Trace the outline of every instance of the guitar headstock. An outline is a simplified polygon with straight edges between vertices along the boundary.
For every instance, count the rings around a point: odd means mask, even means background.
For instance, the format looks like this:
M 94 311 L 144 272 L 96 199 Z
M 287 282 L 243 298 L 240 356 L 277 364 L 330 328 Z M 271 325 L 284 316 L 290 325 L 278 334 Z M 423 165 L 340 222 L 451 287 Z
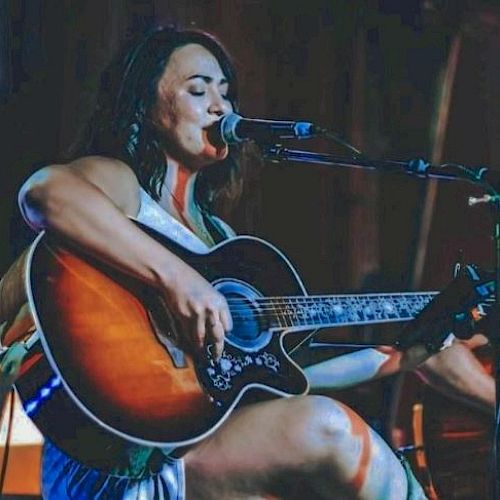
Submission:
M 467 339 L 479 331 L 486 323 L 486 319 L 492 317 L 496 303 L 495 284 L 493 273 L 482 271 L 475 265 L 466 265 L 461 270 L 459 274 L 464 274 L 466 278 L 470 281 L 471 291 L 471 295 L 467 297 L 467 301 L 464 310 L 457 313 L 454 318 L 453 332 L 456 337 L 462 339 Z
M 486 324 L 485 318 L 489 318 L 495 302 L 495 281 L 492 273 L 480 270 L 477 266 L 468 264 L 460 267 L 451 283 L 424 308 L 417 317 L 405 327 L 397 343 L 399 348 L 406 349 L 418 344 L 424 345 L 429 352 L 437 352 L 442 348 L 446 339 L 452 334 L 461 339 L 469 338 L 477 332 L 479 324 Z

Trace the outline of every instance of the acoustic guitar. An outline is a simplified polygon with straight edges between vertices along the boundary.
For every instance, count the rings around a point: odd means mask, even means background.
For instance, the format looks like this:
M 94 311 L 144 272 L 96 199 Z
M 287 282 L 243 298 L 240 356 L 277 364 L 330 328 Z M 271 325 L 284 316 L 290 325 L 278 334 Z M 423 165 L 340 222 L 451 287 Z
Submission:
M 193 253 L 164 236 L 140 224 L 141 229 L 193 267 L 226 297 L 233 317 L 233 331 L 228 332 L 221 360 L 215 361 L 208 345 L 204 355 L 194 357 L 184 343 L 176 322 L 163 303 L 151 288 L 65 245 L 54 236 L 42 233 L 32 246 L 27 267 L 28 297 L 41 342 L 38 352 L 32 352 L 17 386 L 27 413 L 46 436 L 65 451 L 76 439 L 93 440 L 109 434 L 125 441 L 147 446 L 176 447 L 195 443 L 216 430 L 241 401 L 306 394 L 308 390 L 307 378 L 287 352 L 285 337 L 289 333 L 325 327 L 408 321 L 424 310 L 432 312 L 426 328 L 452 329 L 450 318 L 456 318 L 483 297 L 491 293 L 492 280 L 482 280 L 475 271 L 454 281 L 444 295 L 430 292 L 331 295 L 309 296 L 296 271 L 283 253 L 267 242 L 253 237 L 239 237 L 219 244 L 205 254 Z

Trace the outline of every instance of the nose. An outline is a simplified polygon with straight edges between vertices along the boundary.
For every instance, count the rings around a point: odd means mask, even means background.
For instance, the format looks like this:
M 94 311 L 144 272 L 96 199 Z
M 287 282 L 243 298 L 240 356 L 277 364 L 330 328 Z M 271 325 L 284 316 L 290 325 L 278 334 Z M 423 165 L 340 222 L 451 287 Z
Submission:
M 217 116 L 222 116 L 231 112 L 232 112 L 233 108 L 231 102 L 223 97 L 219 92 L 214 92 L 209 106 L 209 113 L 214 114 Z

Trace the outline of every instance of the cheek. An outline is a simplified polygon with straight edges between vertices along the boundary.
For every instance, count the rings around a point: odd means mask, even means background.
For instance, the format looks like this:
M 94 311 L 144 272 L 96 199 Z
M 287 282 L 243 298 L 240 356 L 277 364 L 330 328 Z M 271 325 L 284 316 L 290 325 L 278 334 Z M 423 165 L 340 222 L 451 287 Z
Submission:
M 177 114 L 175 108 L 172 103 L 164 100 L 158 103 L 155 114 L 155 120 L 156 122 L 164 132 L 168 134 L 170 132 L 176 127 L 177 123 Z
M 157 112 L 156 110 L 157 121 L 169 135 L 174 134 L 175 136 L 175 131 L 186 119 L 186 115 L 189 114 L 186 109 L 186 104 L 185 100 L 181 98 L 174 92 L 168 90 L 164 90 L 159 92 L 157 104 Z
M 197 125 L 202 124 L 204 119 L 206 119 L 206 114 L 207 104 L 204 99 L 192 96 L 187 93 L 183 93 L 180 95 L 176 96 L 172 103 L 175 112 L 180 120 Z
M 193 105 L 187 106 L 183 102 L 179 103 L 174 103 L 166 112 L 162 123 L 168 135 L 172 137 L 176 137 L 179 142 L 186 143 L 199 142 L 203 139 L 200 136 L 200 130 L 203 123 L 201 119 L 201 113 Z

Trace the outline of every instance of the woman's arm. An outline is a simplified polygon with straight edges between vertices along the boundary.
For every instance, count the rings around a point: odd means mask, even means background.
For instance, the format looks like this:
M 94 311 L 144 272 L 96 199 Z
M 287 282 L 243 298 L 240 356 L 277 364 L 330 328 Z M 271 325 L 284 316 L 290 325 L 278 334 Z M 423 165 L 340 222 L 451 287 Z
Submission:
M 431 386 L 445 395 L 491 414 L 495 408 L 495 382 L 470 350 L 485 341 L 478 337 L 471 342 L 456 341 L 449 347 L 430 357 L 425 348 L 416 346 L 409 349 L 404 353 L 392 347 L 369 348 L 344 355 L 307 367 L 305 372 L 312 389 L 327 389 L 334 390 L 341 389 L 404 371 L 414 370 Z
M 158 289 L 172 313 L 183 325 L 183 330 L 197 349 L 204 346 L 207 320 L 219 319 L 217 328 L 209 330 L 209 340 L 215 344 L 217 355 L 222 351 L 224 332 L 231 329 L 231 318 L 225 298 L 210 285 L 203 277 L 156 241 L 143 233 L 126 215 L 136 215 L 139 207 L 139 185 L 133 171 L 121 161 L 99 157 L 87 157 L 68 165 L 52 166 L 41 169 L 28 179 L 21 189 L 19 195 L 19 203 L 23 214 L 29 225 L 38 230 L 48 229 L 62 236 L 72 244 L 125 273 L 129 274 Z
M 21 307 L 26 303 L 27 299 L 24 280 L 26 263 L 27 251 L 24 251 L 11 266 L 0 280 L 0 345 L 3 340 L 3 335 L 9 325 L 17 315 Z
M 495 411 L 495 380 L 488 373 L 470 349 L 488 342 L 483 336 L 477 335 L 467 342 L 455 341 L 450 348 L 441 351 L 419 366 L 416 371 L 424 381 L 443 394 L 493 415 Z
M 312 389 L 341 389 L 394 374 L 401 371 L 409 371 L 415 368 L 430 356 L 423 346 L 415 346 L 404 352 L 390 346 L 383 346 L 376 348 L 369 348 L 342 355 L 307 367 L 304 370 Z

